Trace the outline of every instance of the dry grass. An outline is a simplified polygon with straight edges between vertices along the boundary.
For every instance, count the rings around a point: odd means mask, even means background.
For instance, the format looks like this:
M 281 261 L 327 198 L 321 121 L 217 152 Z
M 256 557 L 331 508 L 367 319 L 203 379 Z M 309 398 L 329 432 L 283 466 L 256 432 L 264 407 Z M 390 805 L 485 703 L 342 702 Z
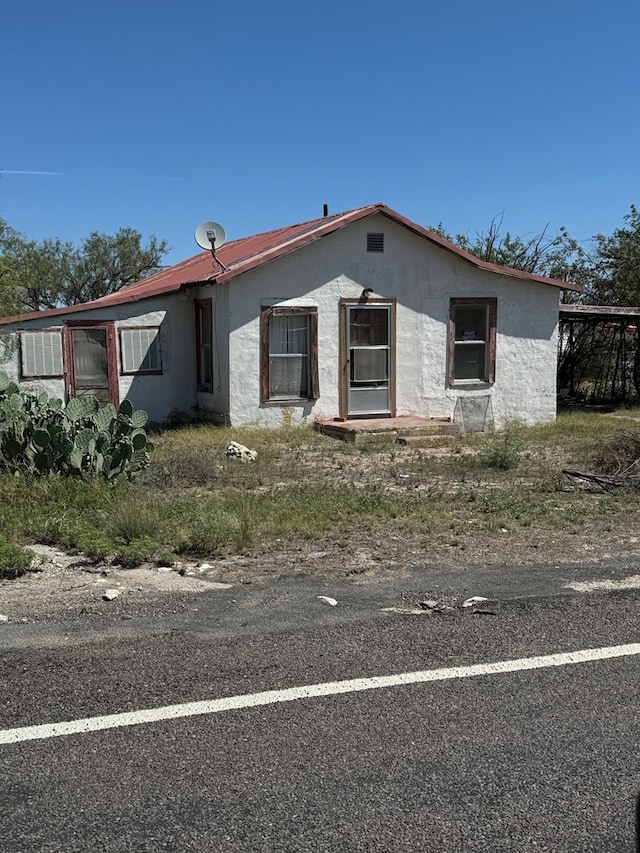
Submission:
M 514 557 L 525 539 L 536 552 L 562 535 L 577 535 L 596 528 L 600 537 L 614 531 L 622 518 L 634 525 L 640 512 L 639 494 L 602 495 L 574 485 L 560 473 L 567 465 L 591 466 L 606 446 L 631 447 L 628 437 L 633 412 L 611 416 L 574 412 L 561 415 L 555 425 L 526 429 L 513 423 L 503 434 L 466 436 L 447 448 L 420 450 L 400 447 L 360 448 L 321 435 L 310 429 L 224 429 L 202 426 L 168 431 L 155 437 L 151 466 L 133 482 L 112 484 L 44 477 L 32 481 L 2 477 L 0 496 L 0 525 L 8 539 L 16 542 L 41 540 L 81 550 L 99 559 L 114 558 L 129 566 L 152 560 L 163 563 L 179 556 L 220 559 L 242 554 L 257 557 L 264 571 L 291 570 L 309 547 L 356 557 L 365 552 L 391 562 L 399 548 L 405 555 L 467 549 L 477 555 L 493 552 Z M 225 448 L 232 439 L 258 451 L 256 464 L 242 464 L 225 456 Z

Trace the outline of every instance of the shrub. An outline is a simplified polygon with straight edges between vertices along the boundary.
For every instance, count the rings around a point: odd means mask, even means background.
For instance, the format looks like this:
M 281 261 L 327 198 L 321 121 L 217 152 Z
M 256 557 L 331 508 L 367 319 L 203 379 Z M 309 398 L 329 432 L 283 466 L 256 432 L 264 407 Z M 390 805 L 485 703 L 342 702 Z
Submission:
M 204 444 L 199 447 L 180 446 L 177 442 L 171 443 L 161 443 L 154 454 L 153 464 L 144 472 L 141 479 L 144 484 L 153 487 L 177 489 L 187 487 L 211 487 L 220 477 L 223 467 L 224 456 L 222 451 Z
M 115 555 L 115 560 L 125 568 L 135 568 L 150 560 L 155 550 L 155 545 L 151 540 L 144 538 L 134 540 L 117 551 Z
M 136 492 L 128 494 L 126 501 L 116 504 L 110 512 L 107 526 L 111 536 L 127 545 L 136 540 L 161 538 L 163 529 L 163 520 L 161 516 L 161 509 L 156 502 L 150 502 L 148 497 L 141 493 L 136 496 Z
M 21 575 L 30 570 L 35 555 L 33 551 L 24 548 L 14 543 L 0 542 L 0 578 L 16 578 Z
M 204 514 L 194 517 L 179 550 L 183 552 L 201 556 L 218 556 L 238 550 L 238 544 L 242 544 L 245 525 L 236 514 L 221 510 L 210 514 Z
M 521 430 L 517 425 L 511 425 L 503 432 L 491 439 L 489 443 L 480 450 L 476 458 L 477 464 L 481 467 L 505 471 L 516 468 L 520 461 L 520 457 L 526 446 Z
M 610 436 L 604 439 L 593 455 L 592 464 L 599 473 L 611 475 L 632 475 L 636 477 L 640 474 L 640 435 L 627 433 L 614 436 Z

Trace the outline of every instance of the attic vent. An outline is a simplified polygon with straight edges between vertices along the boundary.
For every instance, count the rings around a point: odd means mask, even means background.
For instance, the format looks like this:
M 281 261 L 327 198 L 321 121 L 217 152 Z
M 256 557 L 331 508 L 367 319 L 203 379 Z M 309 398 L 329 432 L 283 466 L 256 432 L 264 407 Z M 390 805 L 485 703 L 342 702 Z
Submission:
M 384 252 L 384 233 L 367 233 L 367 252 Z

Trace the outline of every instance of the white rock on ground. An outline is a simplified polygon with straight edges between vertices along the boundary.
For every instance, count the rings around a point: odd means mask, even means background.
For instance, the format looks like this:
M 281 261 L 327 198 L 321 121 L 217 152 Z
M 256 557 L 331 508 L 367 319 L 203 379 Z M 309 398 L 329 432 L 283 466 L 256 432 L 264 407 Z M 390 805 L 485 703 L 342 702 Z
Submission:
M 474 596 L 467 599 L 462 603 L 462 607 L 466 608 L 471 607 L 476 604 L 487 601 L 488 599 L 484 597 L 480 596 Z
M 226 449 L 226 455 L 230 458 L 235 458 L 242 462 L 255 462 L 257 457 L 257 452 L 235 441 L 231 441 Z
M 102 599 L 108 601 L 112 601 L 120 595 L 120 591 L 112 588 L 113 589 L 108 589 L 104 591 L 102 595 Z

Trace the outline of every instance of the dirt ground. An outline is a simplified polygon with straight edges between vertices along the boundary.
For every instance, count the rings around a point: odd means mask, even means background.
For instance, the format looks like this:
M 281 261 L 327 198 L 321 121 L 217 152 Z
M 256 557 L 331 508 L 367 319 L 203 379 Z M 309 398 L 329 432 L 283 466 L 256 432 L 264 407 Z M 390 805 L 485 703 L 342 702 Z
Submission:
M 274 542 L 272 550 L 259 556 L 235 556 L 208 562 L 179 563 L 170 569 L 151 566 L 127 569 L 107 564 L 96 564 L 80 555 L 70 555 L 49 546 L 30 546 L 38 552 L 37 569 L 15 580 L 0 580 L 0 622 L 27 622 L 51 619 L 57 615 L 108 612 L 114 598 L 125 598 L 132 604 L 178 592 L 197 594 L 206 590 L 244 584 L 263 584 L 278 576 L 299 574 L 368 583 L 419 568 L 458 568 L 468 566 L 510 565 L 535 571 L 535 564 L 567 564 L 640 554 L 640 537 L 635 520 L 622 519 L 613 531 L 610 519 L 601 528 L 597 525 L 581 528 L 575 533 L 553 530 L 543 536 L 530 530 L 469 535 L 468 542 L 429 541 L 419 536 L 404 538 L 387 533 L 363 537 L 354 533 L 351 541 L 315 543 L 300 541 Z
M 97 564 L 81 554 L 69 554 L 47 545 L 29 545 L 38 555 L 32 571 L 14 580 L 0 579 L 0 623 L 36 621 L 67 613 L 105 613 L 116 598 L 133 603 L 178 593 L 199 593 L 210 589 L 249 584 L 265 584 L 277 577 L 299 575 L 369 584 L 419 570 L 500 566 L 535 571 L 536 565 L 569 565 L 621 557 L 640 557 L 640 529 L 636 512 L 581 525 L 546 529 L 519 527 L 511 530 L 481 531 L 470 527 L 468 532 L 402 535 L 396 529 L 380 527 L 375 531 L 356 529 L 333 540 L 276 539 L 255 554 L 238 555 L 204 561 L 178 562 L 172 568 L 150 565 L 128 570 L 111 563 Z M 290 453 L 287 465 L 310 464 L 323 482 L 342 483 L 382 484 L 392 490 L 402 489 L 416 458 L 412 451 L 394 450 L 394 474 L 383 463 L 383 456 L 364 454 L 350 458 L 348 467 L 339 453 L 329 457 L 318 450 Z M 430 456 L 450 453 L 448 447 L 433 447 L 427 452 Z M 253 488 L 270 490 L 287 484 L 273 481 Z

